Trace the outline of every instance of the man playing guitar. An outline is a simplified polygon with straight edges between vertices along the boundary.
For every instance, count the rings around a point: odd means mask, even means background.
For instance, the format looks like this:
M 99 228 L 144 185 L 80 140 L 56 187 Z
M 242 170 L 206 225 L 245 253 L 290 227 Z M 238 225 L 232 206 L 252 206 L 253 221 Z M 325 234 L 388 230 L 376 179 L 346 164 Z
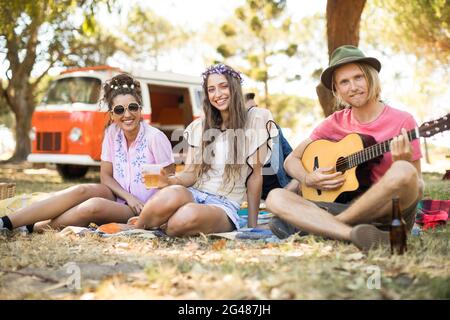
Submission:
M 303 153 L 309 144 L 320 139 L 338 141 L 353 132 L 371 136 L 378 142 L 393 138 L 390 144 L 390 152 L 384 154 L 380 160 L 371 167 L 371 186 L 363 194 L 352 199 L 338 199 L 334 202 L 315 202 L 283 189 L 274 189 L 269 193 L 266 203 L 268 210 L 276 215 L 269 224 L 271 229 L 278 237 L 283 238 L 297 232 L 305 232 L 339 240 L 350 241 L 359 248 L 364 250 L 389 244 L 389 232 L 383 230 L 383 226 L 390 223 L 392 204 L 392 198 L 397 195 L 400 199 L 400 206 L 409 231 L 413 227 L 417 203 L 422 196 L 423 186 L 420 163 L 421 154 L 419 140 L 409 141 L 407 131 L 417 126 L 415 121 L 409 113 L 391 107 L 379 100 L 381 91 L 378 74 L 382 66 L 377 59 L 365 56 L 359 49 L 353 46 L 346 45 L 338 48 L 332 54 L 329 67 L 324 70 L 321 76 L 321 82 L 332 91 L 337 100 L 348 107 L 331 115 L 315 128 L 310 137 L 303 141 L 289 156 L 285 162 L 285 168 L 288 174 L 299 181 L 304 186 L 322 191 L 339 189 L 345 182 L 346 176 L 334 167 L 321 167 L 320 162 L 315 170 L 308 172 L 302 162 Z

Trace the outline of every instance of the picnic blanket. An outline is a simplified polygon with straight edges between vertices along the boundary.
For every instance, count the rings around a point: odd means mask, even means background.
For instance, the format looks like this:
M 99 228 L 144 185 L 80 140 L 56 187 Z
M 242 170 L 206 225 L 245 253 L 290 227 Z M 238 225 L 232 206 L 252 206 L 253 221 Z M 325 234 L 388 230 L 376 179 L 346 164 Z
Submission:
M 424 230 L 437 227 L 437 226 L 446 224 L 450 214 L 450 200 L 435 200 L 427 199 L 419 202 L 418 209 L 416 216 L 416 223 L 420 225 Z
M 63 236 L 73 234 L 81 236 L 88 234 L 97 234 L 102 237 L 108 238 L 125 236 L 143 238 L 149 238 L 166 237 L 165 233 L 160 230 L 143 230 L 137 229 L 127 230 L 126 225 L 114 224 L 108 224 L 111 230 L 104 230 L 105 226 L 96 227 L 92 226 L 87 228 L 70 226 L 65 228 L 58 233 Z M 234 240 L 237 239 L 247 239 L 271 241 L 276 241 L 279 239 L 274 236 L 270 230 L 255 228 L 246 228 L 248 219 L 248 212 L 246 208 L 239 210 L 239 225 L 241 229 L 238 231 L 223 233 L 216 233 L 207 236 L 216 237 L 220 237 Z M 35 192 L 35 193 L 18 195 L 7 199 L 0 200 L 0 217 L 10 214 L 35 202 L 43 200 L 51 196 L 52 193 Z M 258 218 L 258 224 L 261 225 L 267 224 L 273 215 L 265 211 L 260 211 Z
M 113 225 L 118 225 L 127 226 L 123 224 L 112 223 L 106 225 L 100 226 L 97 228 L 74 227 L 70 226 L 63 229 L 58 234 L 62 236 L 75 235 L 82 237 L 91 234 L 97 235 L 104 238 L 110 238 L 127 237 L 147 239 L 162 238 L 169 237 L 161 230 L 154 230 L 132 229 L 124 230 L 112 233 L 107 233 L 101 230 L 105 227 L 109 228 Z M 270 230 L 251 228 L 246 228 L 238 231 L 208 234 L 207 237 L 216 238 L 225 238 L 231 240 L 262 240 L 265 242 L 276 242 L 281 241 L 275 236 L 274 236 Z
M 450 200 L 436 200 L 426 199 L 419 202 L 416 217 L 416 223 L 423 229 L 435 228 L 437 226 L 446 224 L 450 214 Z M 276 241 L 276 236 L 269 230 L 261 228 L 246 228 L 248 219 L 248 212 L 246 208 L 242 208 L 239 212 L 239 222 L 240 230 L 226 233 L 219 233 L 208 235 L 214 237 L 221 237 L 234 240 L 239 239 L 249 239 L 271 241 Z M 18 195 L 14 197 L 0 200 L 0 217 L 10 214 L 35 202 L 43 200 L 51 196 L 52 193 L 35 192 L 35 193 Z M 67 227 L 62 234 L 70 233 L 75 234 L 91 233 L 95 232 L 104 237 L 127 236 L 150 237 L 150 233 L 155 237 L 166 236 L 162 231 L 154 230 L 119 230 L 109 233 L 93 228 L 71 229 L 75 227 Z M 258 216 L 258 225 L 263 225 L 269 222 L 273 214 L 261 209 Z
M 63 236 L 73 234 L 81 236 L 84 236 L 88 234 L 95 234 L 105 238 L 124 237 L 124 236 L 128 237 L 145 238 L 149 239 L 153 238 L 168 237 L 161 229 L 150 230 L 134 229 L 133 226 L 137 220 L 135 220 L 128 224 L 114 223 L 110 223 L 99 226 L 92 224 L 87 228 L 79 227 L 67 227 L 58 233 Z M 239 212 L 239 223 L 242 227 L 237 231 L 209 234 L 205 236 L 224 238 L 231 240 L 247 239 L 248 240 L 262 240 L 266 242 L 276 242 L 280 241 L 270 230 L 259 228 L 246 228 L 248 217 L 247 209 L 241 209 Z M 268 223 L 273 214 L 265 211 L 261 211 L 258 216 L 258 223 L 260 226 Z

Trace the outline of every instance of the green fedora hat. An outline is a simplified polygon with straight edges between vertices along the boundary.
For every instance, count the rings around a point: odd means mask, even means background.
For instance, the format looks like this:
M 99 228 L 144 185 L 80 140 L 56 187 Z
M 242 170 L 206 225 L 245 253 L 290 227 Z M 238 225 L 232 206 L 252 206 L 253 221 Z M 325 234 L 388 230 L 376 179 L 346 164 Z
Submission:
M 351 45 L 343 45 L 334 50 L 331 56 L 330 62 L 328 67 L 322 72 L 321 77 L 321 81 L 324 86 L 331 90 L 332 90 L 332 76 L 334 71 L 339 67 L 345 64 L 355 62 L 361 62 L 366 63 L 375 68 L 379 72 L 381 68 L 381 62 L 375 58 L 371 57 L 366 57 L 362 51 L 356 47 Z

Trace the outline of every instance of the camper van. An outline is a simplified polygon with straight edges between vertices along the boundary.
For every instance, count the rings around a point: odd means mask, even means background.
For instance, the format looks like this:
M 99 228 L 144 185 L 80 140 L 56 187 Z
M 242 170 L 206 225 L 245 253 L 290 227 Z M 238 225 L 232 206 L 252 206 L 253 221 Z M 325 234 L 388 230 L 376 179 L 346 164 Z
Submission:
M 109 118 L 106 106 L 100 104 L 102 83 L 117 74 L 122 73 L 120 69 L 107 66 L 70 69 L 62 72 L 51 84 L 43 100 L 36 108 L 32 118 L 32 128 L 30 134 L 32 142 L 31 153 L 28 157 L 28 161 L 34 163 L 51 163 L 55 164 L 60 175 L 66 179 L 70 179 L 83 177 L 91 167 L 100 166 L 101 148 L 105 126 Z M 174 155 L 177 163 L 183 163 L 185 155 L 182 151 L 186 148 L 179 147 L 183 142 L 182 131 L 191 122 L 202 115 L 202 97 L 201 78 L 171 73 L 135 71 L 130 72 L 141 84 L 143 103 L 142 109 L 143 119 L 166 134 L 174 147 Z

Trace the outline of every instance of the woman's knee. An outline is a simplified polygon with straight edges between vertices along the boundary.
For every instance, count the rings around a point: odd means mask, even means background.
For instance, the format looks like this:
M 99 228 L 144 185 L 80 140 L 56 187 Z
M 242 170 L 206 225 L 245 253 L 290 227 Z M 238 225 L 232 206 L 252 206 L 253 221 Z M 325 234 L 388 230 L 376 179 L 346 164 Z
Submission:
M 148 203 L 151 203 L 152 207 L 152 212 L 161 212 L 174 211 L 178 209 L 182 205 L 188 202 L 192 201 L 192 196 L 190 192 L 186 188 L 182 186 L 175 185 L 173 186 L 169 186 L 159 191 Z
M 98 193 L 104 192 L 104 188 L 108 188 L 107 187 L 100 184 L 81 184 L 69 188 L 71 191 L 75 193 L 78 197 L 85 198 L 87 198 L 95 196 L 100 194 Z
M 178 197 L 182 197 L 186 198 L 187 197 L 191 197 L 191 193 L 190 192 L 186 187 L 179 185 L 171 185 L 161 190 L 160 192 L 164 192 L 163 191 L 171 194 L 172 195 L 177 195 Z
M 89 218 L 96 217 L 101 211 L 102 213 L 102 207 L 103 209 L 105 203 L 105 199 L 97 197 L 95 197 L 87 200 L 82 203 L 79 207 L 80 211 L 80 215 L 85 218 Z
M 180 236 L 184 235 L 188 231 L 195 229 L 199 225 L 200 221 L 199 216 L 196 209 L 195 204 L 191 203 L 185 205 L 178 209 L 176 213 L 168 220 L 166 231 L 167 235 L 172 236 Z

